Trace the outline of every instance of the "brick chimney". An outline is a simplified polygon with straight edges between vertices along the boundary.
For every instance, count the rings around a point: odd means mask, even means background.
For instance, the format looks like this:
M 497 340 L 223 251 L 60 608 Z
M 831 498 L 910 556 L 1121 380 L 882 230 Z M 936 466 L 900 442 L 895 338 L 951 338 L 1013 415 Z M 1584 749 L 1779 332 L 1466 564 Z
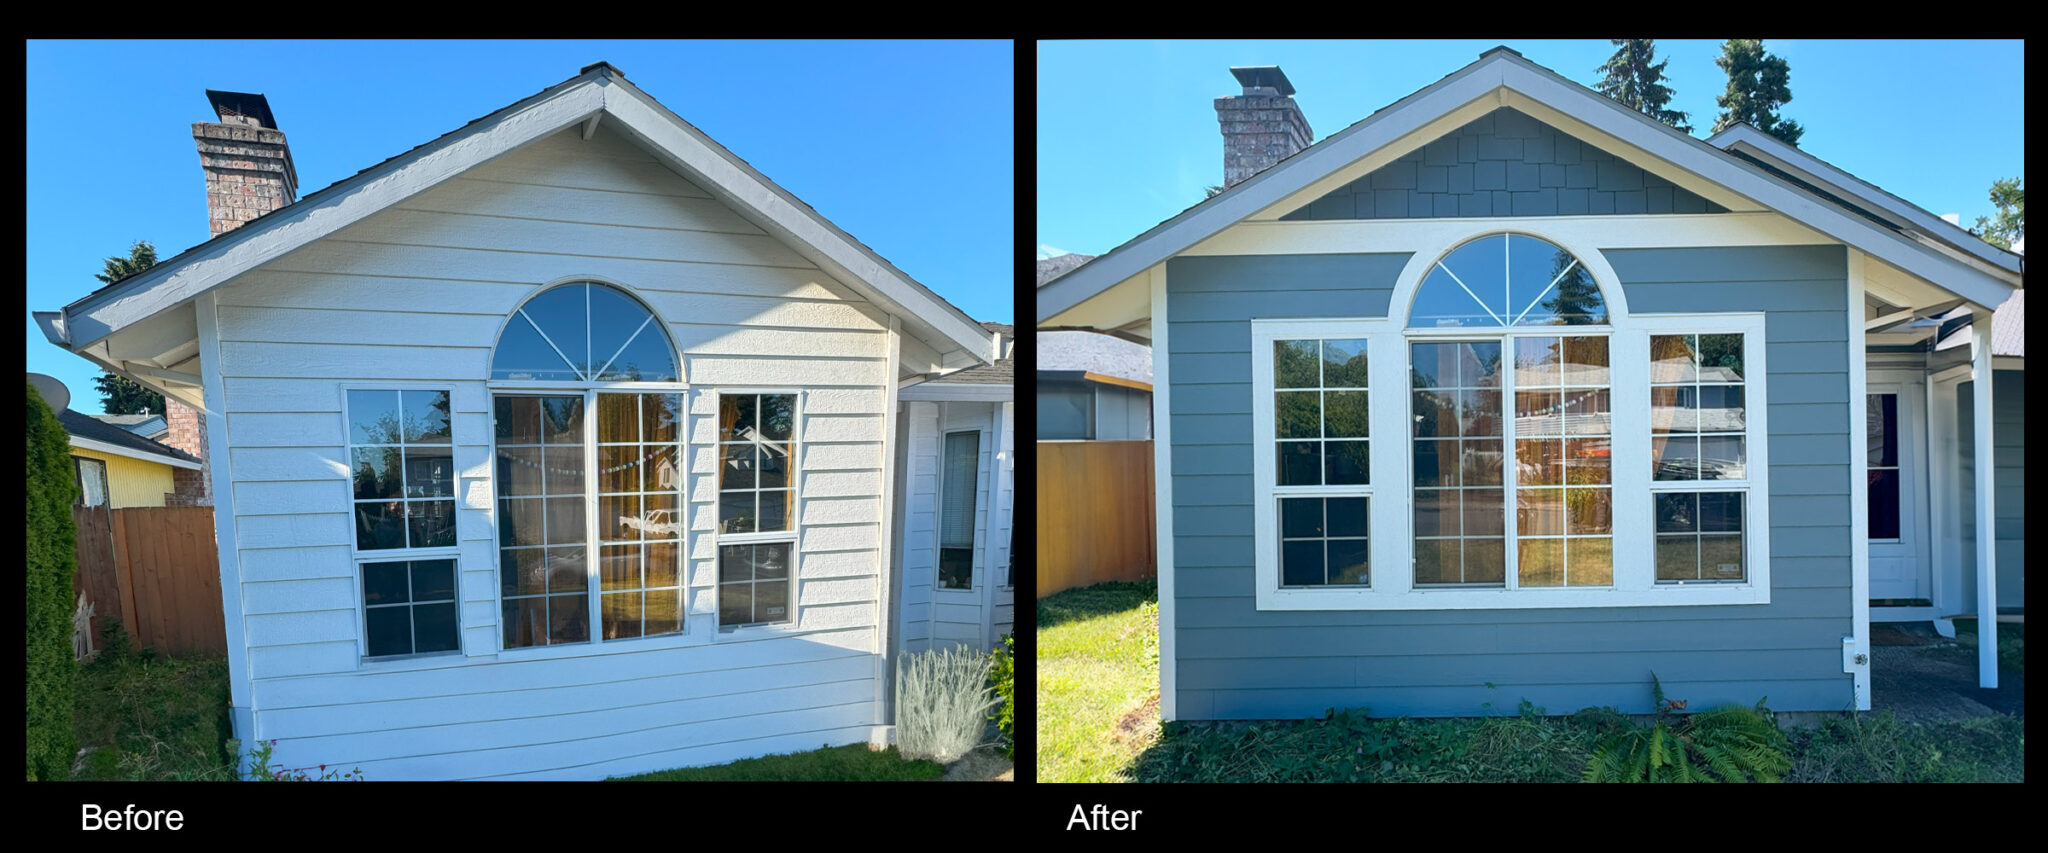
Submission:
M 297 178 L 284 134 L 278 130 L 264 95 L 206 90 L 220 121 L 194 123 L 192 127 L 205 175 L 211 236 L 218 236 L 296 200 Z
M 220 121 L 194 123 L 191 128 L 201 160 L 207 196 L 210 236 L 216 237 L 295 201 L 297 178 L 284 134 L 277 127 L 264 95 L 207 90 L 206 94 Z M 166 505 L 212 505 L 210 464 L 206 464 L 206 424 L 201 411 L 167 397 L 165 415 L 168 431 L 163 443 L 202 459 L 201 470 L 173 469 L 174 492 L 166 494 Z
M 1312 139 L 1312 132 L 1299 106 L 1292 97 L 1295 89 L 1278 66 L 1250 66 L 1229 69 L 1243 88 L 1242 95 L 1216 98 L 1214 105 L 1224 142 L 1224 189 L 1231 188 L 1308 146 Z

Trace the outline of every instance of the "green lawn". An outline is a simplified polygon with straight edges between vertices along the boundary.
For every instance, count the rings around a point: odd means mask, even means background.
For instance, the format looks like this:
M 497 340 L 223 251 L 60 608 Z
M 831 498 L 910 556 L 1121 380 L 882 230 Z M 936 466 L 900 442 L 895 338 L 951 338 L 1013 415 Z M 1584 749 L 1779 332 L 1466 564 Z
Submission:
M 78 744 L 87 753 L 74 779 L 97 781 L 149 781 L 232 780 L 235 776 L 225 743 L 230 733 L 227 711 L 230 697 L 225 657 L 164 658 L 118 653 L 110 649 L 79 667 L 74 722 Z
M 894 747 L 876 752 L 863 743 L 803 752 L 774 755 L 742 760 L 722 765 L 677 769 L 617 778 L 613 781 L 760 782 L 793 781 L 933 781 L 944 775 L 945 767 L 935 762 L 903 759 Z
M 1111 583 L 1060 592 L 1037 603 L 1037 774 L 1042 781 L 1128 782 L 1127 769 L 1136 757 L 1158 740 L 1157 595 L 1154 584 Z
M 1156 590 L 1151 584 L 1114 583 L 1057 593 L 1038 603 L 1038 774 L 1041 781 L 1160 782 L 1183 781 L 1359 781 L 1576 782 L 1600 738 L 1632 722 L 1611 710 L 1591 709 L 1554 717 L 1528 706 L 1519 715 L 1472 719 L 1371 719 L 1360 713 L 1335 713 L 1325 719 L 1159 726 L 1157 712 Z M 1830 718 L 1818 728 L 1789 731 L 1785 751 L 1792 764 L 1785 781 L 1825 782 L 2024 781 L 2024 723 L 2021 717 L 1999 716 L 1936 724 L 1902 722 L 1887 712 Z M 2019 626 L 2001 625 L 2001 657 L 2018 666 L 2024 636 Z

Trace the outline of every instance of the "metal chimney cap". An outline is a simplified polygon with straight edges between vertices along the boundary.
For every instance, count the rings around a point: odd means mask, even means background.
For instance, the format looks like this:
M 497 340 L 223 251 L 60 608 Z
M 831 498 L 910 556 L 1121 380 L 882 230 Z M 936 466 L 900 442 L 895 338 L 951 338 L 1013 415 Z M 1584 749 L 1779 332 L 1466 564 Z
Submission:
M 261 94 L 220 91 L 207 89 L 206 94 L 218 117 L 225 122 L 231 117 L 245 117 L 255 119 L 261 127 L 274 130 L 278 128 L 265 96 Z
M 1296 91 L 1280 67 L 1276 66 L 1234 66 L 1229 69 L 1241 85 L 1248 91 L 1255 88 L 1273 88 L 1282 96 L 1292 96 Z

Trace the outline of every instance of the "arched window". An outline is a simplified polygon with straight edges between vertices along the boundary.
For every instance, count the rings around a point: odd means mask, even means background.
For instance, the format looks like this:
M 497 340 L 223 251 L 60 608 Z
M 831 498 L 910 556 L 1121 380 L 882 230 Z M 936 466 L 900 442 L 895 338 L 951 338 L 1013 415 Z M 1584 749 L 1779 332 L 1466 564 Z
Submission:
M 490 375 L 493 380 L 555 380 L 575 382 L 643 381 L 672 382 L 680 379 L 675 353 L 661 325 L 643 305 L 617 288 L 594 282 L 577 282 L 552 288 L 528 300 L 506 324 L 494 353 Z
M 1410 314 L 1410 328 L 1600 325 L 1608 323 L 1608 310 L 1597 283 L 1582 263 L 1569 252 L 1545 240 L 1521 234 L 1494 234 L 1465 243 L 1439 260 L 1420 284 Z
M 492 358 L 490 378 L 504 383 L 493 390 L 495 500 L 503 648 L 614 641 L 678 634 L 683 631 L 685 397 L 679 388 L 615 387 L 619 382 L 680 383 L 679 362 L 661 321 L 620 288 L 594 282 L 576 282 L 545 290 L 527 301 L 507 322 Z

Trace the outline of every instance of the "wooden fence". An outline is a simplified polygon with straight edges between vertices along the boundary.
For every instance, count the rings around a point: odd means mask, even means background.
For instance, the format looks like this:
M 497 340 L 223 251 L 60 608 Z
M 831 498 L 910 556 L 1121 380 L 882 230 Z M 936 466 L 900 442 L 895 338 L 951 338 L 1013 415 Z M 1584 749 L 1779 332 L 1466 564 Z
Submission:
M 1156 577 L 1153 446 L 1150 440 L 1131 441 L 1037 442 L 1036 592 L 1038 599 L 1065 589 L 1114 580 L 1138 581 Z
M 213 512 L 211 507 L 132 508 L 111 510 L 101 507 L 73 507 L 78 565 L 75 587 L 93 608 L 91 627 L 95 648 L 100 642 L 99 632 L 109 618 L 118 618 L 137 648 L 152 646 L 165 654 L 226 653 L 226 644 Z

